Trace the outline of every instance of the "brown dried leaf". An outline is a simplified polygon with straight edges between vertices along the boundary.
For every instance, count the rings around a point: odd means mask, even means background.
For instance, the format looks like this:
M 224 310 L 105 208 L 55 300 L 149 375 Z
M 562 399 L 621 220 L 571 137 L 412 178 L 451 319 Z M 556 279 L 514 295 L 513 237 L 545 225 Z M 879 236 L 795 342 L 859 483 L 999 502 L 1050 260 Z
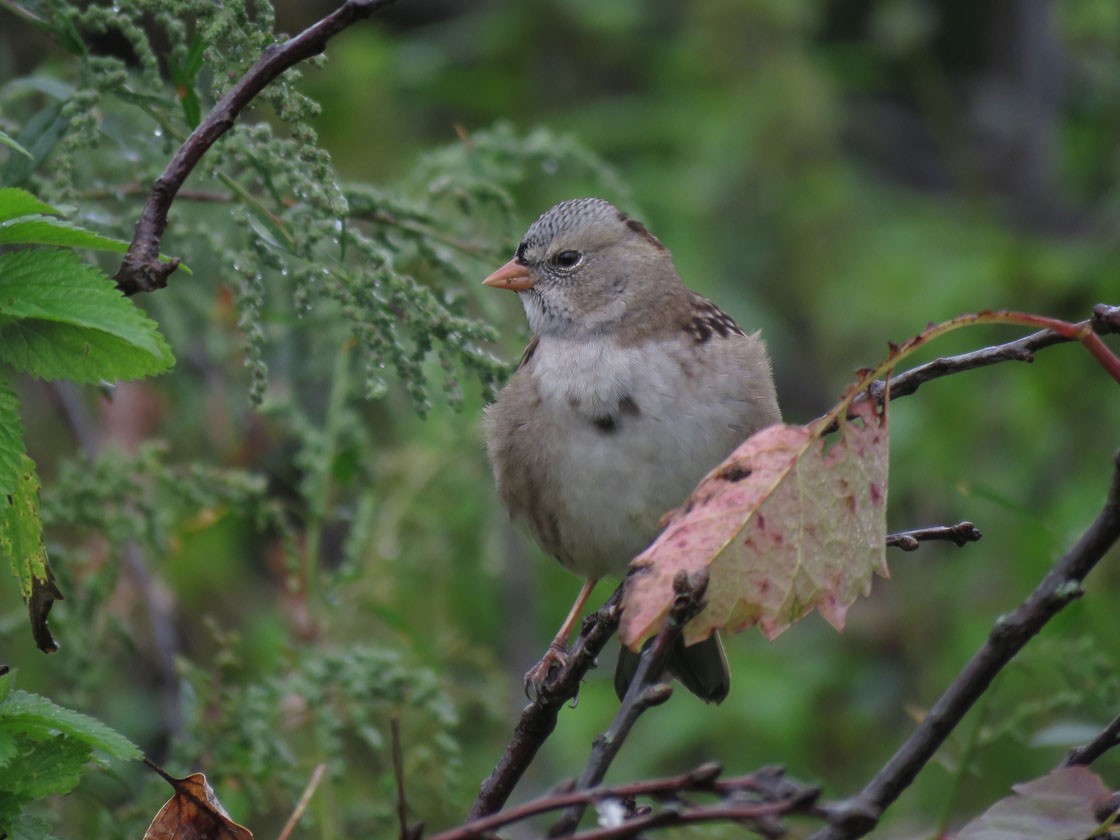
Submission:
M 835 628 L 842 629 L 846 611 L 860 593 L 867 595 L 873 572 L 887 577 L 885 554 L 888 437 L 886 409 L 867 399 L 852 406 L 853 420 L 839 420 L 840 437 L 827 448 L 822 435 L 834 413 L 809 426 L 776 425 L 754 435 L 702 481 L 683 507 L 668 515 L 665 531 L 631 565 L 637 571 L 627 579 L 620 630 L 622 641 L 635 650 L 662 625 L 674 598 L 672 580 L 681 570 L 691 574 L 706 568 L 709 574 L 708 606 L 685 627 L 685 643 L 694 643 L 723 628 L 734 632 L 756 624 L 771 639 L 816 607 Z
M 195 773 L 183 779 L 176 779 L 156 770 L 172 785 L 176 793 L 160 810 L 144 835 L 144 840 L 253 840 L 253 835 L 248 829 L 233 822 L 223 808 L 202 773 Z
M 1107 803 L 1111 794 L 1100 778 L 1087 768 L 1076 766 L 1056 770 L 1041 778 L 1013 786 L 1014 795 L 1002 799 L 956 834 L 956 840 L 1063 840 L 1088 837 L 1094 834 L 1101 822 L 1098 816 L 1099 806 Z

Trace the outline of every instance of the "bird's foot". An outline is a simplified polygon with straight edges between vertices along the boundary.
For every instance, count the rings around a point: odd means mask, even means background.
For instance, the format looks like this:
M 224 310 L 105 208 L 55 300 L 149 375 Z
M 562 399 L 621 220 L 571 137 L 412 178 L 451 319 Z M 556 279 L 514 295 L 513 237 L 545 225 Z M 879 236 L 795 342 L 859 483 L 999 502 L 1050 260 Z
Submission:
M 569 657 L 565 645 L 554 641 L 549 646 L 544 655 L 537 664 L 525 674 L 525 689 L 526 695 L 532 702 L 540 697 L 542 689 L 546 688 L 551 679 L 568 665 Z

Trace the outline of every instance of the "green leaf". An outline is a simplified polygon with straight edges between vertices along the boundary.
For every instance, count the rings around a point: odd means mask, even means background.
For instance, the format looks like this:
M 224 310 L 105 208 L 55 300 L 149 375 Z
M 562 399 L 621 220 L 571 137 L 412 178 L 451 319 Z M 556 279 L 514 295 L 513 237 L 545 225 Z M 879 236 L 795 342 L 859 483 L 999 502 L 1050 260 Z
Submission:
M 130 244 L 126 241 L 103 236 L 83 229 L 69 222 L 44 216 L 26 216 L 16 220 L 0 223 L 0 244 L 26 244 L 51 245 L 98 250 L 125 254 Z
M 26 215 L 60 215 L 58 210 L 43 202 L 27 191 L 12 187 L 0 188 L 0 222 L 6 222 Z
M 12 733 L 7 732 L 0 728 L 0 767 L 5 766 L 15 758 L 19 752 L 15 739 Z
M 10 188 L 0 188 L 0 244 L 25 244 L 54 245 L 104 251 L 118 254 L 127 252 L 130 243 L 124 240 L 104 236 L 84 229 L 70 222 L 51 217 L 61 215 L 60 211 L 43 202 L 24 189 Z M 160 261 L 169 262 L 170 257 L 160 254 Z M 187 266 L 181 265 L 181 269 L 188 274 L 192 274 Z
M 25 450 L 23 439 L 24 435 L 19 409 L 18 397 L 7 382 L 0 378 L 0 494 L 10 495 L 15 492 Z
M 118 291 L 112 279 L 97 269 L 81 262 L 72 252 L 54 250 L 29 250 L 0 254 L 0 358 L 20 370 L 45 378 L 64 378 L 91 384 L 104 380 L 140 378 L 167 370 L 174 358 L 153 321 Z
M 0 705 L 0 730 L 41 739 L 55 733 L 69 736 L 90 748 L 99 750 L 114 758 L 123 759 L 139 759 L 142 754 L 139 748 L 128 739 L 100 721 L 76 711 L 57 705 L 45 697 L 20 690 L 13 690 Z
M 24 738 L 19 739 L 20 757 L 0 770 L 0 790 L 26 801 L 37 799 L 56 793 L 60 794 L 68 792 L 78 784 L 84 766 L 91 756 L 91 747 L 76 738 L 66 736 L 56 736 L 43 740 Z
M 47 618 L 54 601 L 63 598 L 56 585 L 49 564 L 42 534 L 42 525 L 39 508 L 39 485 L 34 462 L 23 454 L 17 485 L 14 492 L 0 499 L 0 550 L 9 557 L 13 571 L 20 584 L 21 593 L 28 608 L 32 632 L 37 646 L 45 652 L 54 652 L 58 647 L 48 628 Z M 0 717 L 5 704 L 10 702 L 13 695 L 9 694 L 0 705 Z
M 184 92 L 180 97 L 180 99 L 187 125 L 192 129 L 197 128 L 201 120 L 201 106 L 199 97 L 193 85 L 185 88 Z
M 0 144 L 4 145 L 25 156 L 30 159 L 33 159 L 33 155 L 6 132 L 0 130 Z
M 52 825 L 40 816 L 32 813 L 21 813 L 22 802 L 10 806 L 11 798 L 0 793 L 0 827 L 8 833 L 8 840 L 56 840 L 50 832 Z
M 192 37 L 184 67 L 184 71 L 187 78 L 193 81 L 201 70 L 203 64 L 205 48 L 206 44 L 200 34 L 196 32 Z
M 64 103 L 60 102 L 45 108 L 30 119 L 19 133 L 18 142 L 32 154 L 30 159 L 15 154 L 8 160 L 0 174 L 0 182 L 7 184 L 18 184 L 27 180 L 58 143 L 68 124 L 68 120 L 61 114 Z

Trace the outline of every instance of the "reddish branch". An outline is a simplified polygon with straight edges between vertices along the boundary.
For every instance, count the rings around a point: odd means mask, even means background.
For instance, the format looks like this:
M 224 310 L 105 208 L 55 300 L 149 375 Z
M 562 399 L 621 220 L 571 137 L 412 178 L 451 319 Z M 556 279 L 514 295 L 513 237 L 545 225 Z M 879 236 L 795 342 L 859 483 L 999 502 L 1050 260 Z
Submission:
M 1012 613 L 999 619 L 985 642 L 911 735 L 868 785 L 853 798 L 829 810 L 828 825 L 813 836 L 812 840 L 850 840 L 867 835 L 876 825 L 883 812 L 914 779 L 1003 667 L 1063 608 L 1082 595 L 1082 581 L 1120 537 L 1120 457 L 1118 453 L 1112 484 L 1105 506 L 1089 528 L 1078 541 L 1058 562 L 1029 597 Z
M 906 551 L 913 551 L 917 549 L 921 542 L 938 540 L 954 542 L 958 547 L 982 539 L 982 533 L 971 522 L 965 521 L 952 526 L 935 526 L 890 534 L 886 538 L 886 546 L 891 547 L 896 547 Z
M 945 376 L 1008 361 L 1033 362 L 1035 352 L 1050 346 L 1075 340 L 1049 330 L 1042 330 L 1025 337 L 1009 342 L 950 357 L 943 357 L 908 370 L 890 380 L 890 399 L 894 399 L 912 394 L 924 383 Z M 1120 307 L 1099 304 L 1094 307 L 1092 317 L 1073 326 L 1087 328 L 1099 335 L 1120 333 Z M 873 384 L 870 390 L 877 399 L 881 399 L 886 385 L 880 381 Z
M 576 840 L 635 836 L 645 829 L 680 824 L 719 821 L 738 821 L 764 833 L 769 833 L 778 817 L 793 813 L 816 814 L 815 803 L 820 789 L 787 780 L 781 768 L 764 768 L 749 775 L 721 779 L 722 768 L 718 764 L 708 763 L 682 775 L 652 780 L 580 790 L 562 790 L 432 836 L 429 840 L 465 840 L 494 836 L 495 830 L 541 815 L 578 805 L 587 806 L 610 800 L 631 803 L 631 818 L 618 826 L 575 834 Z M 706 794 L 720 797 L 718 802 L 698 805 L 685 798 L 685 794 Z M 666 806 L 660 809 L 635 805 L 638 798 L 651 799 Z
M 290 40 L 270 45 L 230 91 L 222 98 L 182 145 L 153 186 L 136 225 L 130 246 L 115 277 L 119 289 L 127 295 L 163 288 L 180 263 L 176 258 L 163 263 L 159 257 L 161 241 L 167 222 L 169 209 L 183 183 L 212 145 L 233 126 L 237 117 L 265 87 L 292 66 L 323 52 L 330 38 L 357 22 L 367 18 L 397 0 L 347 0 L 343 5 Z

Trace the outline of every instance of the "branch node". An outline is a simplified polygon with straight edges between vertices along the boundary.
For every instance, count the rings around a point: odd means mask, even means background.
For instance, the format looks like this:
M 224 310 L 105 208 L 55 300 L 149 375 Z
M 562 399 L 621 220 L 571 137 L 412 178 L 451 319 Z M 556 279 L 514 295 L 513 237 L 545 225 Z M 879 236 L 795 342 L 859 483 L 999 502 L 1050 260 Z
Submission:
M 1115 307 L 1100 303 L 1093 307 L 1091 319 L 1091 324 L 1093 331 L 1099 334 L 1120 332 L 1120 307 Z

